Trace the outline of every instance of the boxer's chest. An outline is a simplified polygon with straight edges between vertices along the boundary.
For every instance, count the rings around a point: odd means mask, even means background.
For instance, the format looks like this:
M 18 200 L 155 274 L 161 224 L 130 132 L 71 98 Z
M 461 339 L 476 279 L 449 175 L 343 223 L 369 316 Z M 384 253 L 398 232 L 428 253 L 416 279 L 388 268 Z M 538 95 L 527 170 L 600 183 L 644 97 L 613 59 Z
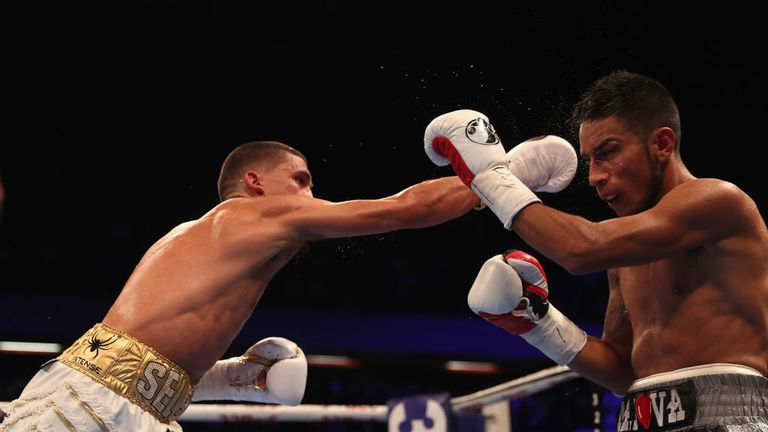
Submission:
M 697 251 L 691 251 L 662 260 L 643 265 L 621 268 L 618 273 L 619 286 L 626 308 L 629 313 L 634 325 L 642 324 L 645 320 L 656 324 L 663 321 L 676 311 L 680 304 L 700 286 L 705 283 L 706 277 L 705 261 Z

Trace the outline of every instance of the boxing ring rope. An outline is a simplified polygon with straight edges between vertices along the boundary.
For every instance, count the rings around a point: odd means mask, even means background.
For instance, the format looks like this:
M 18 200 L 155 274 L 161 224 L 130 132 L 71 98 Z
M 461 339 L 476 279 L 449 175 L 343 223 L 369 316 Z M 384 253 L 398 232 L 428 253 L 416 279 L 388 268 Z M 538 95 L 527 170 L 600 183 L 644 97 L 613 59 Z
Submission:
M 233 422 L 311 422 L 334 421 L 376 421 L 385 422 L 387 417 L 387 405 L 332 405 L 304 404 L 296 406 L 265 405 L 257 404 L 191 404 L 181 417 L 179 421 L 198 422 L 210 421 Z M 451 398 L 451 406 L 455 412 L 475 410 L 498 402 L 522 398 L 549 389 L 578 377 L 577 373 L 564 366 L 555 366 L 482 390 L 467 395 Z M 10 404 L 9 402 L 0 402 L 0 410 L 6 410 Z
M 502 401 L 517 399 L 535 394 L 551 388 L 580 376 L 566 366 L 554 366 L 483 390 L 463 396 L 456 397 L 451 399 L 451 405 L 454 411 L 467 411 L 480 408 L 487 405 Z
M 196 422 L 211 421 L 234 422 L 320 422 L 343 421 L 386 421 L 387 413 L 387 405 L 335 405 L 305 404 L 294 406 L 240 404 L 191 404 L 178 421 L 183 422 Z

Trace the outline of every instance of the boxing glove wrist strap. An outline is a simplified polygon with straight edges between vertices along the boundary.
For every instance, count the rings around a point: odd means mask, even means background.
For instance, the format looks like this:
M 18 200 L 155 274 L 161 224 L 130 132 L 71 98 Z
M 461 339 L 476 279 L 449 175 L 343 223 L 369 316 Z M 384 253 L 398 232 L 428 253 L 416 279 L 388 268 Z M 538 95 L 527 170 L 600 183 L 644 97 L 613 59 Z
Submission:
M 498 165 L 476 175 L 471 184 L 472 189 L 484 204 L 488 206 L 504 225 L 505 229 L 510 229 L 514 218 L 520 210 L 533 203 L 538 203 L 542 201 L 512 173 L 506 165 Z
M 550 303 L 546 315 L 536 323 L 535 327 L 521 335 L 525 340 L 560 365 L 568 365 L 585 346 L 587 339 L 587 334 L 566 317 Z
M 207 371 L 198 383 L 195 388 L 192 399 L 193 402 L 209 400 L 237 400 L 237 396 L 242 392 L 243 383 L 232 382 L 232 376 L 237 375 L 237 370 L 242 367 L 244 360 L 241 356 L 217 361 L 211 369 Z M 254 393 L 262 395 L 265 399 L 268 392 L 262 390 Z

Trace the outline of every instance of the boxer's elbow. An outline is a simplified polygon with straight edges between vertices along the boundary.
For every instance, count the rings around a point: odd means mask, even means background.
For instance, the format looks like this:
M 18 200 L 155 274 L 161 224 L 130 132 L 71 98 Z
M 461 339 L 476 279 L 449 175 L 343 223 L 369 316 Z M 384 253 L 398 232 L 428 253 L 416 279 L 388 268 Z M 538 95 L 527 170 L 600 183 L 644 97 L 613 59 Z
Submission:
M 628 393 L 631 386 L 635 381 L 637 377 L 631 367 L 622 368 L 621 370 L 605 382 L 601 384 L 616 396 L 623 397 Z
M 562 260 L 561 265 L 569 274 L 576 275 L 581 275 L 591 273 L 598 271 L 587 259 L 576 254 L 572 255 L 569 255 Z

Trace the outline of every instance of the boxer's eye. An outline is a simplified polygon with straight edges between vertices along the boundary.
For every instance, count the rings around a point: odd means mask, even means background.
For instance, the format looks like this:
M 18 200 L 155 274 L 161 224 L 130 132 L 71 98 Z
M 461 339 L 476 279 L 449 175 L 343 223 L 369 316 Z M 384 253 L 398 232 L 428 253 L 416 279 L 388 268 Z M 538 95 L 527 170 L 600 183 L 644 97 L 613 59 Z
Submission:
M 615 152 L 615 149 L 611 148 L 609 148 L 599 152 L 595 155 L 595 159 L 599 162 L 601 162 L 605 161 L 611 157 Z

